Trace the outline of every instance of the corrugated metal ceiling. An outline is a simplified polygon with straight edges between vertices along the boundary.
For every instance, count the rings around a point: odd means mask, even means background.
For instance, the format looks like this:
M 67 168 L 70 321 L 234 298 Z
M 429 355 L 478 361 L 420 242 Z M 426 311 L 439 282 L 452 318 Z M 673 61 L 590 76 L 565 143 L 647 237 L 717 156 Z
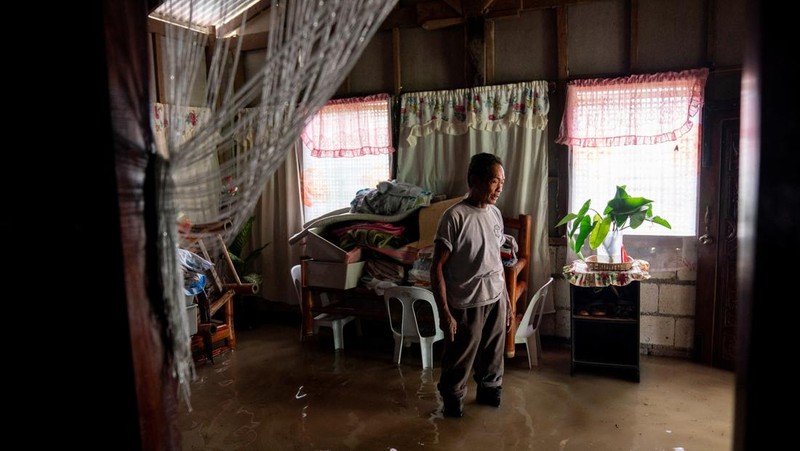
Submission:
M 166 0 L 149 15 L 153 18 L 197 29 L 207 29 L 211 27 L 218 27 L 236 17 L 259 0 Z

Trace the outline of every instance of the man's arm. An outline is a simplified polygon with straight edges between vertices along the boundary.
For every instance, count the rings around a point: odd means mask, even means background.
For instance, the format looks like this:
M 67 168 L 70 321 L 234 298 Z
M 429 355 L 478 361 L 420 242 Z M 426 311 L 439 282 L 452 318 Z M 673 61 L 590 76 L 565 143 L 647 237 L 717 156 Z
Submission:
M 439 326 L 443 331 L 448 339 L 452 342 L 456 333 L 457 325 L 455 320 L 449 310 L 447 299 L 446 284 L 444 279 L 443 268 L 450 257 L 450 250 L 438 240 L 435 244 L 430 276 L 431 280 L 431 288 L 438 307 L 440 322 Z

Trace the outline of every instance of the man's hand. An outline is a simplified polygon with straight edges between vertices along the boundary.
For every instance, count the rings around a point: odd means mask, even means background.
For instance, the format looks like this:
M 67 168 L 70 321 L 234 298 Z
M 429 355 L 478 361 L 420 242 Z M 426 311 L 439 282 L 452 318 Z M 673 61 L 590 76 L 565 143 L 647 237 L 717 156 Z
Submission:
M 445 337 L 449 339 L 450 342 L 453 342 L 457 329 L 457 323 L 454 317 L 448 311 L 440 314 L 440 327 L 445 334 Z
M 514 321 L 511 302 L 510 297 L 509 299 L 507 295 L 508 302 L 506 312 L 506 322 L 507 332 L 510 333 L 512 326 L 512 321 Z

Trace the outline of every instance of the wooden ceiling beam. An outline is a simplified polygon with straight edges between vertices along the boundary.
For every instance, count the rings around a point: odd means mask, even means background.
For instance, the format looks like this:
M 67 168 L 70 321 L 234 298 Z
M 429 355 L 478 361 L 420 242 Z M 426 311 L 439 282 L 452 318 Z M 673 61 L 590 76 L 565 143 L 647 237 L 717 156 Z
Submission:
M 160 20 L 158 20 L 148 17 L 147 22 L 148 28 L 148 32 L 162 36 L 166 35 L 166 23 Z
M 549 8 L 562 7 L 570 4 L 585 3 L 595 2 L 600 0 L 523 0 L 523 9 L 538 9 Z
M 258 32 L 241 36 L 231 37 L 231 48 L 235 49 L 238 44 L 238 39 L 243 39 L 241 50 L 242 52 L 256 50 L 266 49 L 268 43 L 269 33 L 267 32 Z
M 497 0 L 492 4 L 491 8 L 484 13 L 484 17 L 488 19 L 519 16 L 520 13 L 523 9 L 523 0 Z
M 481 15 L 488 19 L 518 16 L 522 11 L 527 10 L 547 9 L 566 6 L 570 4 L 587 3 L 605 0 L 441 0 L 437 1 L 421 2 L 411 6 L 397 7 L 390 13 L 381 26 L 379 30 L 386 31 L 396 28 L 411 28 L 420 27 L 430 30 L 456 25 L 460 25 L 464 22 L 455 19 Z
M 460 15 L 463 15 L 462 6 L 462 0 L 443 0 L 447 5 Z
M 482 16 L 486 14 L 496 1 L 497 0 L 462 0 L 461 4 L 462 4 L 461 10 L 463 16 L 469 18 Z
M 428 20 L 422 23 L 421 27 L 424 29 L 429 31 L 448 27 L 458 25 L 462 25 L 465 21 L 465 19 L 461 17 L 454 17 L 456 18 L 438 19 Z
M 416 3 L 416 15 L 418 24 L 421 25 L 428 21 L 433 20 L 456 18 L 460 18 L 463 16 L 443 1 L 433 1 L 431 2 Z

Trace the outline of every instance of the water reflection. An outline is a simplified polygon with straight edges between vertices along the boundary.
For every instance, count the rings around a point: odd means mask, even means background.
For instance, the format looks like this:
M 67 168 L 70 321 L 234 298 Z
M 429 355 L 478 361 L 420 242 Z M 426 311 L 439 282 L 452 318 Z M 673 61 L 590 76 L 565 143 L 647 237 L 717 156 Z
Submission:
M 589 375 L 569 376 L 569 349 L 544 348 L 540 366 L 529 371 L 524 356 L 507 361 L 503 403 L 499 409 L 474 403 L 474 382 L 470 385 L 463 418 L 443 418 L 437 387 L 441 347 L 435 347 L 435 368 L 422 370 L 419 350 L 408 353 L 408 363 L 397 366 L 392 363 L 393 342 L 382 321 L 371 331 L 366 327 L 363 339 L 350 340 L 344 352 L 334 352 L 328 341 L 313 345 L 299 344 L 295 325 L 271 324 L 239 333 L 239 347 L 234 351 L 197 368 L 198 378 L 192 387 L 192 412 L 183 407 L 178 420 L 185 450 L 223 449 L 235 450 L 292 449 L 368 450 L 455 449 L 565 449 L 599 449 L 671 449 L 680 446 L 701 449 L 723 449 L 730 444 L 733 374 L 682 360 L 642 356 L 642 381 L 638 384 L 615 378 Z M 665 425 L 673 432 L 664 435 Z

